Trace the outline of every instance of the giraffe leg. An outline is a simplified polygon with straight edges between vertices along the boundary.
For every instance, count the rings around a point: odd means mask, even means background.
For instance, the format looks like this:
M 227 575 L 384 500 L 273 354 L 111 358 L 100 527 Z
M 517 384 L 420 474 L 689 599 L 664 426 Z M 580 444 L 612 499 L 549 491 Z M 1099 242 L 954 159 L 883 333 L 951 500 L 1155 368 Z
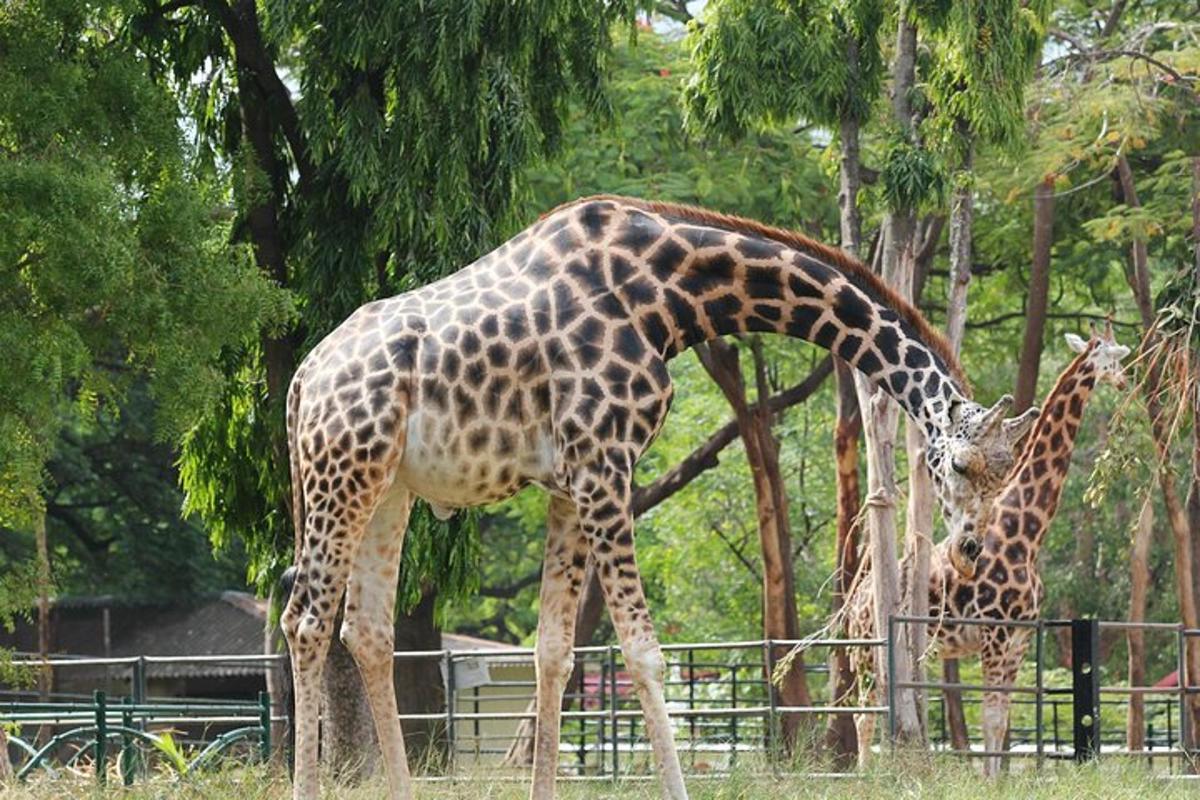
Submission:
M 854 715 L 858 748 L 858 767 L 862 769 L 868 767 L 871 757 L 875 731 L 878 722 L 876 714 L 865 713 Z M 860 697 L 860 704 L 874 706 L 876 702 L 876 690 L 872 688 L 862 693 Z
M 998 629 L 993 633 L 994 639 L 986 641 L 981 653 L 981 659 L 984 684 L 992 686 L 1014 686 L 1025 647 L 1019 642 L 1006 643 L 1008 631 Z M 985 750 L 995 752 L 1003 750 L 1009 723 L 1009 714 L 1011 695 L 1006 692 L 985 692 L 983 699 L 982 726 Z M 989 756 L 984 759 L 984 775 L 993 778 L 999 774 L 1002 758 L 998 756 Z
M 337 608 L 341 601 L 348 577 L 354 547 L 365 525 L 351 514 L 328 516 L 319 522 L 311 513 L 305 527 L 309 530 L 320 524 L 328 536 L 320 549 L 306 547 L 301 554 L 293 589 L 280 622 L 291 654 L 295 711 L 295 730 L 293 800 L 317 800 L 319 791 L 318 748 L 322 674 L 332 635 Z
M 865 652 L 852 651 L 851 664 L 856 676 L 856 682 L 858 689 L 858 705 L 873 706 L 877 704 L 877 688 L 867 682 L 868 675 L 864 674 L 864 668 L 874 664 L 874 654 L 869 651 Z M 860 769 L 867 768 L 871 757 L 874 735 L 877 724 L 877 717 L 873 714 L 854 714 L 858 752 L 857 764 Z
M 359 546 L 348 584 L 344 621 L 340 633 L 343 642 L 354 658 L 360 672 L 372 713 L 381 750 L 391 799 L 406 800 L 412 796 L 411 780 L 397 708 L 393 668 L 394 632 L 394 609 L 402 547 L 412 502 L 411 492 L 402 488 L 393 488 L 375 511 Z
M 291 653 L 295 712 L 293 800 L 317 800 L 319 792 L 318 742 L 322 675 L 337 612 L 345 592 L 360 541 L 393 479 L 404 441 L 389 442 L 384 449 L 372 448 L 365 458 L 356 452 L 353 468 L 346 476 L 337 471 L 347 469 L 339 460 L 354 443 L 353 435 L 346 431 L 337 440 L 293 463 L 293 480 L 299 507 L 305 510 L 302 530 L 297 531 L 298 553 L 295 580 L 280 622 Z M 395 429 L 402 413 L 395 409 L 387 418 Z
M 536 655 L 537 717 L 534 750 L 534 773 L 530 796 L 534 800 L 549 800 L 554 797 L 561 718 L 562 695 L 574 665 L 574 634 L 576 614 L 586 562 L 587 548 L 581 532 L 574 504 L 568 500 L 552 496 L 547 519 L 548 531 L 540 593 L 540 605 Z
M 630 509 L 630 471 L 632 458 L 626 467 L 607 463 L 578 476 L 573 488 L 582 529 L 596 563 L 604 596 L 630 673 L 641 704 L 648 737 L 657 763 L 663 796 L 672 800 L 686 800 L 687 794 L 665 702 L 664 689 L 665 664 L 646 603 L 634 553 L 632 515 Z

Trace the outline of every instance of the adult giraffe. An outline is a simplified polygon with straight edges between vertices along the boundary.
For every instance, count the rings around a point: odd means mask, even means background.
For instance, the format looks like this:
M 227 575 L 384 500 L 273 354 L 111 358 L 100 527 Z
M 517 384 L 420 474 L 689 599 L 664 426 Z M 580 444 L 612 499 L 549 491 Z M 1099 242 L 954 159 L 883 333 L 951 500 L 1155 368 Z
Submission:
M 930 614 L 953 618 L 1036 621 L 1044 588 L 1037 567 L 1038 553 L 1057 510 L 1086 403 L 1098 382 L 1124 387 L 1121 360 L 1131 351 L 1114 340 L 1111 325 L 1103 335 L 1094 334 L 1089 342 L 1069 333 L 1065 338 L 1077 355 L 1063 371 L 1043 403 L 1043 412 L 998 494 L 980 545 L 971 540 L 943 540 L 931 555 L 929 598 Z M 936 623 L 929 625 L 930 636 L 945 659 L 979 654 L 986 686 L 1012 686 L 1030 641 L 1030 628 L 967 626 Z M 865 562 L 846 602 L 849 636 L 859 638 L 875 636 L 874 595 L 869 563 Z M 1008 726 L 1010 694 L 1002 690 L 984 693 L 982 725 L 986 750 L 995 754 L 1002 749 Z M 859 677 L 861 701 L 870 706 L 876 699 L 878 683 L 870 679 L 877 661 L 874 652 L 857 648 L 851 652 L 851 665 Z M 856 715 L 860 766 L 870 757 L 876 716 Z M 994 777 L 1000 769 L 1000 756 L 994 755 L 984 758 L 984 774 Z M 952 556 L 966 545 L 967 552 L 952 560 Z M 967 571 L 959 565 L 973 562 Z
M 1012 462 L 1012 442 L 1032 424 L 1034 413 L 1001 424 L 1010 397 L 987 409 L 969 400 L 969 388 L 945 342 L 916 311 L 855 260 L 795 233 L 696 208 L 617 197 L 596 197 L 564 205 L 474 264 L 419 291 L 362 306 L 303 360 L 291 384 L 287 410 L 296 531 L 296 578 L 281 622 L 292 653 L 295 705 L 295 799 L 317 797 L 317 727 L 320 677 L 339 603 L 346 592 L 342 638 L 359 667 L 374 716 L 392 797 L 407 798 L 411 791 L 392 678 L 393 607 L 402 542 L 413 497 L 426 498 L 438 512 L 502 500 L 530 482 L 551 493 L 536 656 L 538 713 L 532 796 L 553 797 L 562 695 L 572 665 L 573 624 L 587 554 L 596 558 L 605 598 L 641 703 L 665 796 L 687 797 L 662 692 L 663 661 L 648 613 L 634 556 L 630 495 L 633 466 L 661 428 L 673 394 L 666 361 L 689 347 L 724 334 L 765 330 L 807 339 L 835 352 L 893 395 L 926 432 L 938 499 L 951 530 L 970 535 L 984 509 L 983 498 Z

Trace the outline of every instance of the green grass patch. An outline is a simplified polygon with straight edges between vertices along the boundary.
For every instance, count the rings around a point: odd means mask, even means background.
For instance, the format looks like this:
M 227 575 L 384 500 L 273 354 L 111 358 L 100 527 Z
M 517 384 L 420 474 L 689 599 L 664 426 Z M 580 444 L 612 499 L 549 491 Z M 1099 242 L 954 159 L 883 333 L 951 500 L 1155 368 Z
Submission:
M 723 777 L 691 777 L 687 783 L 693 800 L 777 800 L 797 798 L 801 800 L 889 798 L 899 800 L 984 800 L 1018 798 L 1025 800 L 1089 800 L 1133 800 L 1195 798 L 1200 790 L 1200 782 L 1186 779 L 1167 779 L 1143 766 L 1114 759 L 1091 765 L 1056 764 L 1039 771 L 1027 769 L 988 782 L 981 777 L 977 767 L 955 759 L 882 759 L 876 767 L 864 773 L 835 777 L 783 776 L 777 778 L 746 773 Z M 176 780 L 165 775 L 145 777 L 128 790 L 115 783 L 106 790 L 98 789 L 91 778 L 65 777 L 55 781 L 39 780 L 0 791 L 5 800 L 60 800 L 64 797 L 125 800 L 286 800 L 290 797 L 290 781 L 281 774 L 257 768 L 229 770 Z M 501 771 L 474 774 L 454 781 L 419 781 L 416 797 L 431 800 L 517 800 L 528 796 L 527 776 L 519 772 Z M 584 782 L 562 780 L 559 795 L 566 800 L 650 800 L 659 796 L 655 780 Z M 322 781 L 322 797 L 343 800 L 374 800 L 385 795 L 381 777 L 347 786 L 328 778 Z

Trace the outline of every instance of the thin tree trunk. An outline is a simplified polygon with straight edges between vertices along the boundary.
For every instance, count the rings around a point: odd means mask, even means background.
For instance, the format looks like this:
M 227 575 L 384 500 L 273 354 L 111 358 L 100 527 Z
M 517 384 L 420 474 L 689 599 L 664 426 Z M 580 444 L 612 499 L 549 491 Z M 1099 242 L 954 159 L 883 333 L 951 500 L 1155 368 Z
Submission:
M 332 638 L 322 675 L 322 698 L 320 722 L 320 759 L 327 764 L 340 783 L 354 784 L 375 773 L 379 765 L 379 748 L 370 709 L 365 694 L 360 674 L 351 654 L 336 633 Z M 340 631 L 344 614 L 340 609 L 334 622 L 334 631 Z
M 852 368 L 839 359 L 836 365 L 837 391 L 837 414 L 835 426 L 835 456 L 837 501 L 836 534 L 836 561 L 832 610 L 837 619 L 859 568 L 858 545 L 858 517 L 861 501 L 858 444 L 862 427 Z M 824 743 L 832 752 L 836 769 L 853 768 L 857 754 L 857 734 L 852 716 L 846 714 L 830 715 Z M 831 650 L 831 697 L 834 704 L 840 705 L 855 697 L 856 679 L 846 647 L 838 647 Z M 846 634 L 846 623 L 843 619 L 834 634 Z
M 876 636 L 886 636 L 886 621 L 901 610 L 902 591 L 896 548 L 896 509 L 895 452 L 899 415 L 898 405 L 861 375 L 855 375 L 866 445 L 868 488 L 866 518 L 869 535 L 875 607 Z M 913 285 L 915 216 L 910 210 L 892 210 L 886 219 L 882 263 L 883 280 L 903 296 L 910 297 Z M 908 13 L 907 3 L 901 3 L 893 68 L 892 104 L 895 121 L 907 135 L 912 131 L 912 110 L 910 96 L 914 84 L 917 33 Z M 895 692 L 894 715 L 897 739 L 902 742 L 925 743 L 925 733 L 917 699 L 912 689 Z M 894 676 L 899 683 L 912 680 L 912 666 L 919 654 L 913 647 L 912 626 L 900 626 L 894 631 L 896 652 Z M 875 682 L 883 696 L 889 674 L 883 653 L 879 651 Z
M 268 611 L 264 621 L 264 634 L 263 649 L 264 655 L 270 656 L 283 655 L 282 660 L 270 662 L 265 671 L 266 690 L 271 702 L 273 716 L 281 717 L 280 721 L 271 723 L 272 762 L 276 764 L 283 763 L 292 734 L 289 728 L 290 715 L 284 713 L 289 706 L 291 690 L 290 654 L 288 649 L 283 643 L 280 627 Z M 274 587 L 268 596 L 268 609 L 273 607 L 276 597 Z
M 1193 426 L 1192 469 L 1187 501 L 1188 518 L 1191 535 L 1193 566 L 1200 566 L 1200 358 L 1194 348 L 1191 352 L 1190 373 L 1192 377 L 1192 388 L 1191 405 Z M 1192 198 L 1192 233 L 1194 252 L 1193 294 L 1200 295 L 1200 155 L 1192 158 L 1193 191 Z M 1194 604 L 1200 610 L 1200 580 L 1193 579 Z M 1200 742 L 1200 733 L 1196 738 Z
M 1161 369 L 1154 364 L 1142 385 L 1158 465 L 1156 471 L 1173 540 L 1177 599 L 1183 624 L 1190 629 L 1200 627 L 1193 561 L 1193 547 L 1188 515 L 1175 485 L 1172 471 L 1167 412 L 1160 403 Z M 1153 305 L 1150 289 L 1147 248 L 1144 241 L 1135 240 L 1131 248 L 1131 257 L 1126 276 L 1135 297 L 1147 336 L 1144 346 L 1153 347 L 1158 337 L 1152 334 L 1154 322 Z M 1131 208 L 1140 208 L 1132 171 L 1127 159 L 1122 154 L 1117 161 L 1117 176 L 1125 204 Z M 1185 658 L 1185 677 L 1189 686 L 1200 686 L 1200 637 L 1188 637 Z M 1188 703 L 1190 742 L 1183 743 L 1188 747 L 1194 747 L 1200 732 L 1200 696 L 1193 695 Z
M 858 452 L 861 424 L 852 368 L 840 359 L 835 359 L 837 399 L 834 443 L 837 499 L 835 584 L 832 602 L 832 615 L 838 618 L 858 566 L 858 547 L 857 520 L 861 499 L 858 464 Z M 841 248 L 857 258 L 862 258 L 861 217 L 857 203 L 861 183 L 860 122 L 850 114 L 840 120 L 841 156 L 839 175 L 840 187 L 839 196 Z M 846 714 L 834 714 L 829 717 L 824 744 L 833 752 L 835 769 L 850 769 L 855 762 L 857 751 L 857 735 L 852 716 Z M 841 704 L 854 695 L 855 681 L 846 647 L 837 647 L 830 650 L 830 694 L 834 704 Z M 854 69 L 858 63 L 858 44 L 850 37 L 846 61 Z M 846 633 L 844 620 L 835 633 Z
M 1142 623 L 1145 619 L 1149 578 L 1149 553 L 1153 535 L 1153 504 L 1148 496 L 1143 503 L 1137 521 L 1130 556 L 1131 591 L 1128 618 L 1129 623 Z M 1145 639 L 1144 630 L 1130 627 L 1127 631 L 1129 686 L 1146 686 Z M 1143 751 L 1145 744 L 1145 712 L 1144 697 L 1138 693 L 1130 696 L 1126 728 L 1127 748 L 1131 751 Z
M 786 494 L 778 459 L 778 444 L 771 431 L 771 417 L 762 403 L 755 413 L 748 402 L 737 349 L 722 340 L 716 340 L 696 350 L 702 363 L 735 412 L 751 471 L 754 486 L 763 570 L 762 598 L 764 639 L 794 640 L 801 636 L 795 604 L 794 571 Z M 796 658 L 791 668 L 776 685 L 769 670 L 767 676 L 781 706 L 811 705 L 802 658 Z M 784 714 L 781 721 L 782 746 L 788 754 L 794 749 L 801 721 L 800 715 Z M 760 396 L 766 397 L 765 372 L 760 351 L 755 343 L 755 372 Z M 780 659 L 791 647 L 780 647 L 772 656 Z
M 956 188 L 951 200 L 950 231 L 950 286 L 947 309 L 947 327 L 948 337 L 955 352 L 960 352 L 964 336 L 967 314 L 967 301 L 973 255 L 973 186 L 968 185 Z M 943 706 L 946 724 L 950 733 L 952 748 L 965 749 L 970 745 L 960 690 L 943 690 Z M 942 666 L 943 680 L 948 683 L 959 683 L 959 663 L 953 659 L 945 659 Z M 963 159 L 962 169 L 969 171 L 973 166 L 974 145 L 970 141 Z M 911 446 L 913 430 L 910 425 L 910 465 L 918 455 Z M 927 550 L 922 561 L 927 570 L 931 554 Z M 932 530 L 932 501 L 929 500 L 929 525 Z M 922 578 L 928 581 L 928 571 Z M 928 482 L 928 473 L 923 472 Z
M 971 282 L 974 186 L 969 180 L 956 185 L 952 193 L 949 236 L 950 250 L 950 282 L 947 317 L 947 337 L 956 354 L 961 348 L 965 330 L 968 289 Z M 960 125 L 959 134 L 965 141 L 960 172 L 970 173 L 973 167 L 974 145 L 973 136 Z
M 1022 413 L 1034 404 L 1047 315 L 1055 202 L 1052 176 L 1048 176 L 1034 189 L 1033 210 L 1033 250 L 1026 308 L 1026 320 L 1014 397 L 1014 413 Z
M 950 735 L 951 746 L 956 750 L 966 750 L 969 746 L 969 736 L 963 706 L 961 689 L 946 689 L 944 693 L 944 711 L 946 725 Z M 958 659 L 943 659 L 943 681 L 947 683 L 960 683 L 961 679 Z

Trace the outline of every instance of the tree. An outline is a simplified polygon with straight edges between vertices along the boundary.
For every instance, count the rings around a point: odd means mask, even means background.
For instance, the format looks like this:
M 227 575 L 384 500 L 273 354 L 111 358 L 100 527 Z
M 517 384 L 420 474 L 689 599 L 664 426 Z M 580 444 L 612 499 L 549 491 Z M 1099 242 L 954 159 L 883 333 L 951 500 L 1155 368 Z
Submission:
M 815 3 L 810 6 L 787 6 L 754 0 L 732 0 L 708 6 L 704 26 L 694 28 L 692 57 L 695 73 L 687 88 L 684 101 L 692 128 L 736 138 L 769 122 L 800 120 L 837 129 L 841 146 L 838 198 L 842 247 L 855 256 L 862 256 L 862 225 L 858 199 L 861 183 L 860 132 L 880 87 L 882 58 L 877 37 L 883 14 L 882 3 L 866 2 L 848 5 Z M 839 360 L 836 370 L 838 397 L 834 447 L 838 481 L 837 516 L 838 560 L 834 614 L 857 569 L 857 525 L 859 498 L 857 456 L 860 421 L 852 371 Z M 831 719 L 829 739 L 843 764 L 857 751 L 853 723 L 848 715 L 836 715 Z M 848 696 L 852 679 L 845 651 L 833 653 L 832 689 L 835 697 Z
M 251 245 L 260 273 L 297 295 L 304 323 L 250 337 L 227 365 L 228 388 L 184 439 L 182 478 L 189 510 L 199 515 L 221 547 L 241 536 L 250 555 L 253 581 L 264 590 L 292 560 L 282 402 L 298 358 L 365 301 L 417 286 L 469 262 L 510 233 L 520 220 L 523 179 L 527 166 L 557 148 L 568 98 L 581 97 L 592 113 L 606 113 L 602 68 L 610 45 L 610 24 L 628 11 L 621 2 L 598 10 L 586 2 L 544 0 L 518 10 L 503 2 L 439 4 L 415 13 L 410 4 L 259 4 L 251 0 L 151 4 L 134 22 L 139 41 L 155 58 L 177 92 L 190 106 L 205 149 L 234 167 L 236 230 Z M 444 597 L 473 588 L 478 545 L 470 514 L 448 524 L 436 521 L 422 504 L 413 516 L 402 568 L 402 607 L 413 608 L 437 588 Z M 371 733 L 329 728 L 327 753 L 358 751 Z M 358 690 L 355 670 L 330 670 L 327 691 L 351 694 Z M 421 614 L 419 624 L 431 630 L 435 615 Z
M 188 153 L 173 96 L 154 82 L 147 65 L 116 33 L 125 17 L 119 2 L 41 3 L 12 5 L 0 19 L 0 147 L 5 155 L 0 164 L 0 298 L 0 343 L 9 361 L 0 376 L 0 526 L 35 533 L 41 650 L 47 651 L 52 565 L 46 530 L 47 499 L 60 491 L 46 465 L 57 452 L 62 430 L 86 430 L 101 416 L 117 415 L 120 401 L 135 386 L 143 386 L 155 402 L 154 424 L 160 438 L 176 437 L 221 389 L 220 355 L 249 330 L 276 324 L 290 312 L 288 298 L 257 275 L 242 249 L 228 245 L 229 224 L 220 211 L 226 201 L 217 174 Z
M 772 414 L 767 402 L 769 387 L 760 337 L 750 340 L 755 388 L 758 401 L 753 408 L 748 400 L 738 348 L 718 339 L 699 349 L 698 357 L 733 409 L 752 474 L 757 507 L 763 581 L 762 616 L 767 637 L 797 641 L 801 636 L 795 601 L 795 577 L 787 494 L 780 468 L 779 443 L 772 433 Z M 778 685 L 779 702 L 785 706 L 809 706 L 812 701 L 805 678 L 803 657 L 797 657 L 780 676 L 774 675 L 770 663 L 764 665 L 767 680 Z M 801 720 L 796 714 L 786 714 L 782 720 L 783 747 L 790 753 L 795 747 Z M 781 658 L 789 648 L 781 647 L 782 652 L 771 652 L 769 660 Z

